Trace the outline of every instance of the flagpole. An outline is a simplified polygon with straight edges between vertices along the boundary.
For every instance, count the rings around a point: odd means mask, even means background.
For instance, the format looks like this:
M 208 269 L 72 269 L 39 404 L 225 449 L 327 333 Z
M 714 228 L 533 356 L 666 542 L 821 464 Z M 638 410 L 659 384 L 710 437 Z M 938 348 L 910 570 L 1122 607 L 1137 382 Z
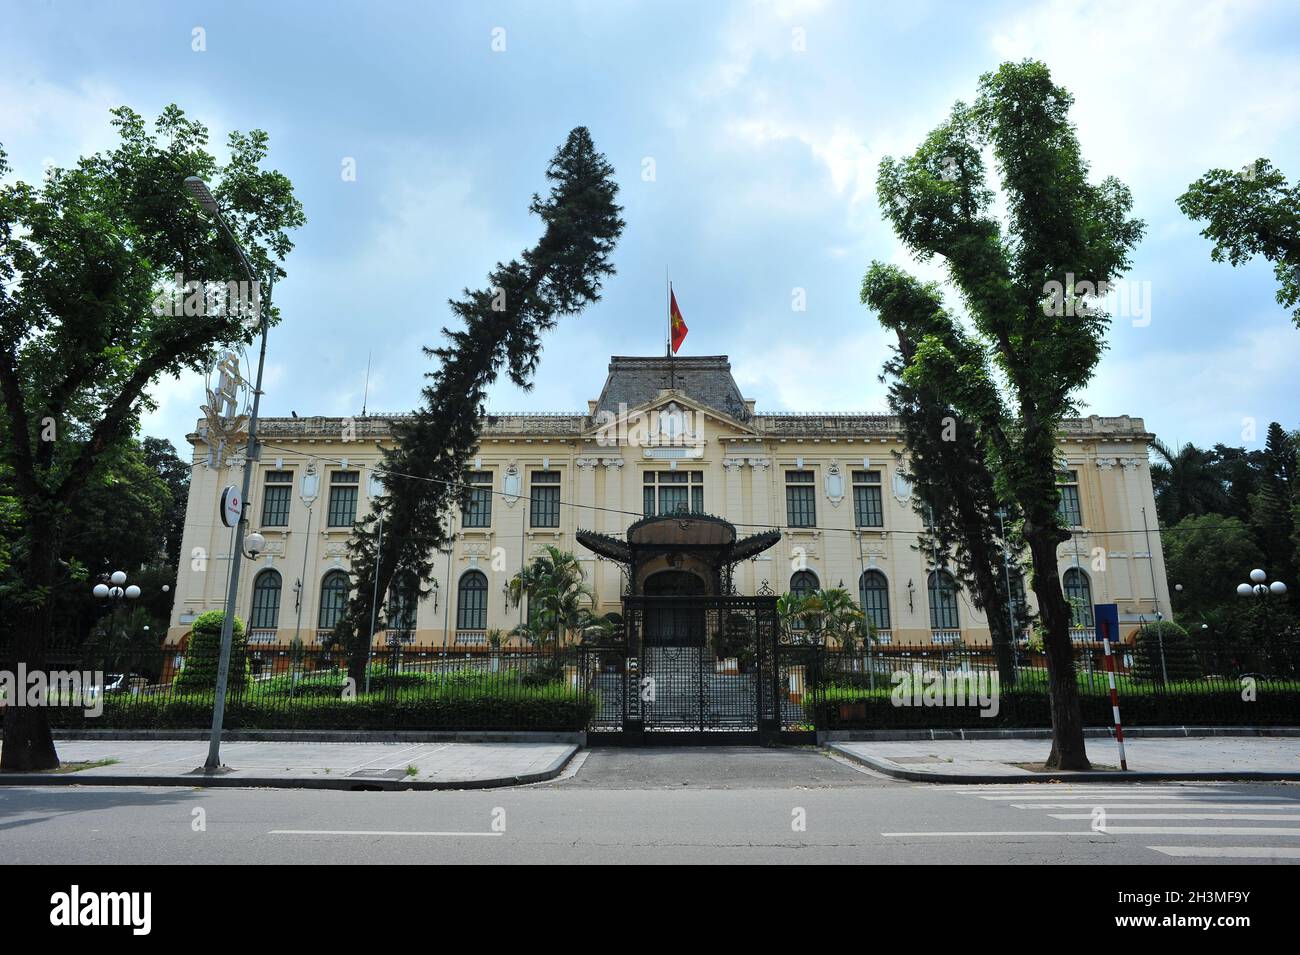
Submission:
M 668 299 L 667 303 L 668 317 L 668 352 L 670 372 L 670 389 L 675 391 L 675 357 L 672 340 L 673 336 L 672 323 L 672 290 L 671 281 L 666 268 L 666 276 L 668 284 Z

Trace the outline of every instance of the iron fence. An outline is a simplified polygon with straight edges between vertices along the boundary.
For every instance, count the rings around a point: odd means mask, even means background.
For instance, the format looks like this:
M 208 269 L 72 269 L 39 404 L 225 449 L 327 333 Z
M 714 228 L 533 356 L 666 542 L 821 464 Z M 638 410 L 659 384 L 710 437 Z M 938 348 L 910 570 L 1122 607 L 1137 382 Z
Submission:
M 1018 647 L 1013 668 L 1001 673 L 990 646 L 879 644 L 848 650 L 779 637 L 769 606 L 701 603 L 697 619 L 655 622 L 653 597 L 629 608 L 624 634 L 607 642 L 540 648 L 421 649 L 398 642 L 374 651 L 365 670 L 350 674 L 346 654 L 321 647 L 247 644 L 232 654 L 226 725 L 232 728 L 491 730 L 586 730 L 597 735 L 639 730 L 684 735 L 691 730 L 733 735 L 753 732 L 806 733 L 812 730 L 954 727 L 1049 727 L 1047 661 L 1041 652 Z M 1146 641 L 1114 647 L 1121 709 L 1126 725 L 1300 725 L 1300 641 L 1291 636 L 1264 641 Z M 52 648 L 46 655 L 45 671 L 88 673 L 77 704 L 52 707 L 52 723 L 67 727 L 202 729 L 210 724 L 217 664 L 214 652 L 167 647 L 117 653 L 89 646 Z M 1109 687 L 1101 643 L 1076 644 L 1075 680 L 1086 726 L 1111 726 Z M 13 648 L 0 646 L 0 669 L 13 669 Z
M 1047 727 L 1050 723 L 1047 657 L 1040 651 L 1018 647 L 1011 669 L 1000 671 L 990 646 L 893 645 L 852 650 L 822 648 L 811 684 L 800 695 L 809 718 L 818 728 Z M 1300 725 L 1300 641 L 1287 636 L 1265 641 L 1170 641 L 1167 646 L 1151 635 L 1135 645 L 1112 645 L 1121 712 L 1126 725 Z M 1075 643 L 1075 681 L 1085 726 L 1108 727 L 1113 723 L 1103 643 L 1090 641 Z
M 579 676 L 577 647 L 485 649 L 475 653 L 416 649 L 395 641 L 389 647 L 371 652 L 369 664 L 350 674 L 347 654 L 316 647 L 251 644 L 235 647 L 231 655 L 226 710 L 227 728 L 531 730 L 582 730 L 600 704 L 599 696 Z M 44 673 L 80 674 L 78 697 L 51 708 L 52 722 L 59 726 L 125 728 L 204 728 L 210 724 L 218 659 L 215 651 L 169 647 L 116 654 L 85 647 L 51 649 L 46 655 Z M 0 648 L 0 659 L 11 659 L 12 653 Z

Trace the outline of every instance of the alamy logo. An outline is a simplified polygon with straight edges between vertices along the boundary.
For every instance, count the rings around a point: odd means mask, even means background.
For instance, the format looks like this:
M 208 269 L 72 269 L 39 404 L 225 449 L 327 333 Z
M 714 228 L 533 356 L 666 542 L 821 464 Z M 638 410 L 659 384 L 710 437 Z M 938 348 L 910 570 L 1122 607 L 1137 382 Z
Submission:
M 68 892 L 58 892 L 51 896 L 50 924 L 54 926 L 65 927 L 90 926 L 130 926 L 134 935 L 149 935 L 151 928 L 151 892 L 82 892 L 75 883 Z
M 28 671 L 25 663 L 20 663 L 16 672 L 0 669 L 0 699 L 5 705 L 36 707 L 48 706 L 61 707 L 81 707 L 87 717 L 99 717 L 103 712 L 105 680 L 103 671 Z
M 1000 710 L 999 689 L 999 674 L 989 671 L 953 670 L 946 671 L 924 670 L 918 664 L 912 671 L 901 670 L 893 672 L 891 702 L 896 707 L 979 707 L 981 717 L 995 717 Z

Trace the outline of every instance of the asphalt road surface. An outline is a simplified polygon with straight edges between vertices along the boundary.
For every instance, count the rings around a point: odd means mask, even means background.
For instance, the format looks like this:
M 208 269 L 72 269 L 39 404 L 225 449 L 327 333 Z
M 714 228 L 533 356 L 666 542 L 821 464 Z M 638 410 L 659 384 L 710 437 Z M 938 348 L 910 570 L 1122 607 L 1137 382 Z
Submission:
M 129 787 L 0 787 L 0 844 L 9 863 L 725 863 L 1093 863 L 1097 864 L 1292 863 L 1300 862 L 1300 786 L 1267 784 L 1014 784 L 958 787 L 916 784 L 884 778 L 812 749 L 641 749 L 580 752 L 561 779 L 524 788 L 455 792 L 360 792 Z

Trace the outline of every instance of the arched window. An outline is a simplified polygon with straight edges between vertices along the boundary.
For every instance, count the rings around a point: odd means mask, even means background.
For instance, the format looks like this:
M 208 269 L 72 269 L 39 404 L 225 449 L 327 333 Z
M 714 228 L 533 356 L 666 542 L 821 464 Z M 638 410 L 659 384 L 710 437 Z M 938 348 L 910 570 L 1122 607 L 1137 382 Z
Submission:
M 810 570 L 801 570 L 792 575 L 790 583 L 790 591 L 792 595 L 801 598 L 809 595 L 818 589 L 819 583 L 817 576 Z
M 340 619 L 346 606 L 349 589 L 348 575 L 339 569 L 326 574 L 322 582 L 318 623 L 318 630 L 332 630 Z
M 482 572 L 473 570 L 461 577 L 458 588 L 458 599 L 456 619 L 457 630 L 485 630 L 487 623 L 487 594 L 488 586 L 486 577 Z
M 931 630 L 956 630 L 960 627 L 958 609 L 956 584 L 951 574 L 944 570 L 930 572 L 928 584 Z
M 253 589 L 253 599 L 249 625 L 250 629 L 277 629 L 281 590 L 281 576 L 276 570 L 266 569 L 257 574 Z
M 416 613 L 419 596 L 419 589 L 416 580 L 409 575 L 393 582 L 391 587 L 387 615 L 388 628 L 392 630 L 411 631 L 416 628 Z
M 890 630 L 890 609 L 887 579 L 881 571 L 872 569 L 864 572 L 860 577 L 860 601 L 866 622 L 874 625 L 877 630 Z
M 1071 567 L 1063 574 L 1064 594 L 1071 607 L 1071 626 L 1075 628 L 1093 628 L 1094 620 L 1090 582 L 1086 574 L 1078 568 Z
M 793 598 L 800 599 L 807 597 L 816 591 L 819 586 L 818 577 L 810 570 L 801 570 L 793 574 L 790 581 L 790 593 Z M 792 628 L 798 630 L 804 629 L 805 625 L 802 620 L 797 620 L 792 623 Z

